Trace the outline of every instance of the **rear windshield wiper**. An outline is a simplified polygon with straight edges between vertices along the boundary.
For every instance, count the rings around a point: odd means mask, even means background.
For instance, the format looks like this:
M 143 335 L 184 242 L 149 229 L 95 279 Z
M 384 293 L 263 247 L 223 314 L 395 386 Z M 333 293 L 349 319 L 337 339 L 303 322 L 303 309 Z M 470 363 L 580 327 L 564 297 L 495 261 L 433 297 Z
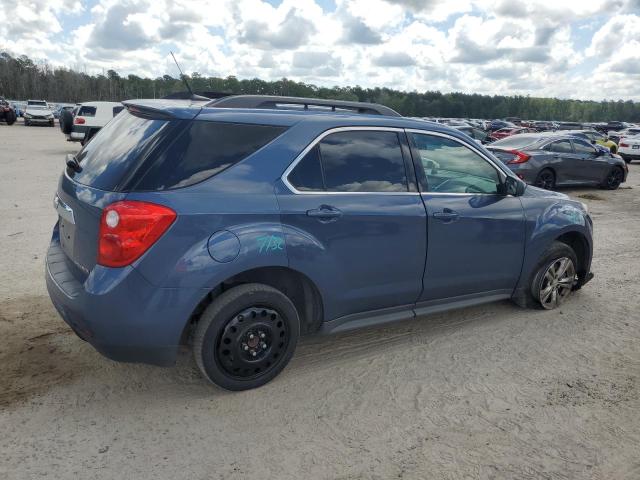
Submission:
M 76 155 L 72 154 L 67 154 L 66 159 L 66 166 L 77 173 L 78 173 L 82 171 L 82 169 L 76 157 Z

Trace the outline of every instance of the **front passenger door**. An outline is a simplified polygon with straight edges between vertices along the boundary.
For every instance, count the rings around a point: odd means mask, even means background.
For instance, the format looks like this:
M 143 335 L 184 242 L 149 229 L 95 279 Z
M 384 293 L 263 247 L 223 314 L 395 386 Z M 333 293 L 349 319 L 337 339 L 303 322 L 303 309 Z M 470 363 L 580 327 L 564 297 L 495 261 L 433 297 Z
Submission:
M 599 183 L 603 181 L 610 168 L 610 167 L 606 160 L 604 155 L 598 153 L 595 147 L 583 140 L 579 139 L 573 139 L 574 149 L 578 158 L 580 158 L 581 165 L 580 172 L 580 179 L 585 182 L 594 182 Z
M 520 198 L 500 193 L 502 180 L 507 175 L 501 171 L 476 149 L 456 138 L 440 134 L 417 131 L 407 131 L 410 138 L 415 167 L 421 188 L 421 195 L 427 211 L 428 225 L 427 256 L 423 281 L 423 291 L 418 303 L 427 306 L 431 303 L 477 296 L 493 295 L 497 298 L 509 298 L 519 278 L 524 252 L 525 230 L 523 210 Z

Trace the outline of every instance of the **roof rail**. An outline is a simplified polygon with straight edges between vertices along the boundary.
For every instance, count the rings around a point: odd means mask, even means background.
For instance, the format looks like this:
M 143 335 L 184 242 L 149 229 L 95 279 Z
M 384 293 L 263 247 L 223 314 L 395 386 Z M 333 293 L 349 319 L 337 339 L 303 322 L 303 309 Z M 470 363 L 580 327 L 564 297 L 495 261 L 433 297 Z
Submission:
M 334 112 L 345 112 L 363 114 L 393 116 L 401 116 L 398 112 L 388 107 L 381 105 L 372 103 L 299 97 L 256 95 L 235 95 L 217 99 L 205 105 L 209 107 L 227 108 L 270 109 L 293 109 L 316 110 L 320 111 L 325 109 Z

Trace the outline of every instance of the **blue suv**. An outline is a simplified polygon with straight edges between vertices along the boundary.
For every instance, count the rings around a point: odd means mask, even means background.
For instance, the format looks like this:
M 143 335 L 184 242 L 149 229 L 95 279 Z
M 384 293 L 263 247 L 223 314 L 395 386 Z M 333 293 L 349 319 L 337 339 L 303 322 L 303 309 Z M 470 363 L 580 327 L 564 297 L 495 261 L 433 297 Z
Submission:
M 230 96 L 203 105 L 172 101 L 132 101 L 75 156 L 69 156 L 53 202 L 59 215 L 46 259 L 46 278 L 49 294 L 60 315 L 80 337 L 110 359 L 166 365 L 174 363 L 179 345 L 190 344 L 201 372 L 212 382 L 231 391 L 255 388 L 272 379 L 288 364 L 301 334 L 339 332 L 502 299 L 512 299 L 521 306 L 553 309 L 591 278 L 592 221 L 584 205 L 560 194 L 525 185 L 503 163 L 465 134 L 442 125 L 404 118 L 384 106 L 363 103 L 262 96 Z

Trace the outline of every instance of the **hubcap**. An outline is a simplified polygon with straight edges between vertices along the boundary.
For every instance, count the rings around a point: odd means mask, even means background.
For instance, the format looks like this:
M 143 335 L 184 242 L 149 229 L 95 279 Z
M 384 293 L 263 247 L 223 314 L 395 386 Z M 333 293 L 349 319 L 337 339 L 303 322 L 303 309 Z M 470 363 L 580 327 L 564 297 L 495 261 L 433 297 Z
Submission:
M 546 309 L 553 309 L 562 303 L 570 294 L 576 282 L 576 277 L 575 268 L 572 260 L 567 257 L 563 257 L 554 261 L 547 269 L 543 277 L 540 288 L 539 299 L 542 305 Z
M 286 323 L 277 310 L 257 306 L 253 306 L 242 311 L 229 320 L 218 340 L 216 351 L 216 358 L 219 364 L 226 372 L 232 376 L 244 379 L 253 378 L 263 375 L 276 365 L 283 355 L 287 347 L 289 339 L 289 333 Z

